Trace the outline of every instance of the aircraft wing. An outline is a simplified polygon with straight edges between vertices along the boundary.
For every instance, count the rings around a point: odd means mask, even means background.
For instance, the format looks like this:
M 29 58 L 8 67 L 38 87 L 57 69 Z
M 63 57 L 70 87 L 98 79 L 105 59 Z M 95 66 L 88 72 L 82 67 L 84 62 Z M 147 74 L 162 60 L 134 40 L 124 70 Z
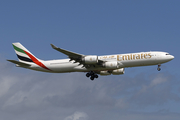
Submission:
M 80 54 L 69 51 L 61 48 L 56 47 L 55 45 L 51 44 L 52 48 L 66 55 L 72 60 L 77 60 L 85 56 L 85 55 Z
M 28 64 L 14 60 L 6 60 L 8 61 L 18 65 L 24 67 L 28 67 L 32 65 Z
M 83 64 L 82 61 L 82 57 L 83 59 L 86 55 L 81 54 L 72 52 L 61 48 L 56 47 L 55 45 L 51 44 L 52 48 L 66 55 L 71 59 L 69 60 L 75 60 L 75 62 L 80 62 L 78 63 Z M 98 59 L 98 63 L 101 64 L 105 61 L 99 60 Z

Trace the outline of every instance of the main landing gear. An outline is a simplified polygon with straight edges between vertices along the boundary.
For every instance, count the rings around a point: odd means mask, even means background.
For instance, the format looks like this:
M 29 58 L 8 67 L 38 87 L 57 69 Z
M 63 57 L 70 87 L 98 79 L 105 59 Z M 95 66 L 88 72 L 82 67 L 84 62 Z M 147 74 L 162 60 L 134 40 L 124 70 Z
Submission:
M 95 72 L 91 71 L 87 73 L 86 76 L 86 77 L 90 77 L 90 78 L 93 82 L 94 78 L 98 78 L 98 76 Z
M 157 70 L 160 71 L 161 70 L 160 66 L 161 66 L 159 63 Z

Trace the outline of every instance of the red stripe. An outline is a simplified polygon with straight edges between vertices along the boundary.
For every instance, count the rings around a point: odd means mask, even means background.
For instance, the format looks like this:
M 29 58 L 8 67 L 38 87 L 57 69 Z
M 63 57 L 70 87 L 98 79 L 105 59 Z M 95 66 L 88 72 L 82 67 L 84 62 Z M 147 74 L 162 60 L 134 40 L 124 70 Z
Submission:
M 48 70 L 51 70 L 44 65 L 44 64 L 39 61 L 37 60 L 39 59 L 37 59 L 32 55 L 29 53 L 25 51 L 24 51 L 31 59 L 32 61 L 41 67 Z

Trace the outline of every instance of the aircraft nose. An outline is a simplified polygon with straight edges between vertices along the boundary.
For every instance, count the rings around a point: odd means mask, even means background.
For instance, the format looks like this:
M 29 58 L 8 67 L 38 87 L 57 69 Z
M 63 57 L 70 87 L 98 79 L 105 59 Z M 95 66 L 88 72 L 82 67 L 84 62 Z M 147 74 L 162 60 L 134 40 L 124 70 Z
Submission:
M 174 59 L 174 57 L 172 54 L 170 59 L 172 59 L 170 60 Z

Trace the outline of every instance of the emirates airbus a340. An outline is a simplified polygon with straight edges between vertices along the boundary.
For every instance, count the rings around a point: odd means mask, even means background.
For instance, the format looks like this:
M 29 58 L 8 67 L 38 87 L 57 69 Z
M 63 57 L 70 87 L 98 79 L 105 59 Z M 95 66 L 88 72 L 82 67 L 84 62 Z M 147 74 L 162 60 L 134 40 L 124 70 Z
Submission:
M 126 54 L 107 55 L 103 56 L 91 55 L 86 55 L 80 54 L 73 52 L 60 48 L 57 47 L 52 44 L 51 43 L 52 48 L 68 56 L 69 58 L 70 59 L 49 60 L 45 61 L 37 58 L 22 45 L 21 44 L 17 42 L 18 43 L 13 43 L 13 46 L 19 60 L 20 61 L 12 60 L 7 60 L 9 61 L 15 64 L 16 64 L 16 66 L 34 70 L 39 71 L 54 73 L 58 73 L 77 72 L 87 72 L 85 76 L 90 77 L 91 80 L 94 80 L 94 78 L 98 78 L 98 74 L 103 75 L 111 75 L 111 74 L 115 75 L 119 75 L 124 74 L 124 68 L 131 67 L 145 66 L 154 65 L 158 65 L 157 70 L 160 71 L 161 69 L 160 67 L 162 63 L 165 63 L 174 59 L 174 56 L 166 52 L 151 51 L 151 52 L 130 53 Z

